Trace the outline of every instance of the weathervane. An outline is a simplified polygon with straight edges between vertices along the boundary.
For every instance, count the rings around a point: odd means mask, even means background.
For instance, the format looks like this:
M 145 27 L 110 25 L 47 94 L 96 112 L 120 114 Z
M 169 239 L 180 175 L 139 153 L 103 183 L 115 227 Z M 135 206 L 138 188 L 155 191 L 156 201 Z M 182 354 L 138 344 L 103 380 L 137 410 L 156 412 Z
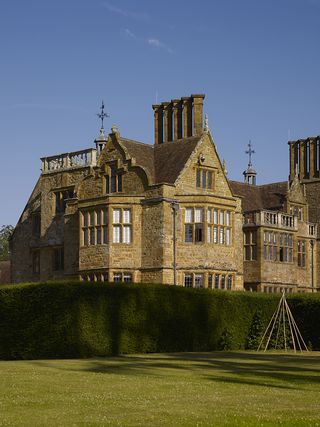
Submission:
M 245 151 L 245 153 L 249 155 L 249 161 L 248 166 L 251 167 L 252 167 L 252 163 L 251 158 L 253 153 L 254 155 L 255 151 L 251 149 L 253 148 L 252 147 L 251 140 L 249 140 L 248 146 L 248 150 Z
M 98 113 L 97 115 L 101 120 L 101 129 L 104 129 L 103 122 L 105 117 L 106 118 L 110 117 L 109 114 L 104 112 L 104 107 L 105 109 L 104 103 L 102 100 L 102 104 L 100 108 L 101 109 L 101 113 Z

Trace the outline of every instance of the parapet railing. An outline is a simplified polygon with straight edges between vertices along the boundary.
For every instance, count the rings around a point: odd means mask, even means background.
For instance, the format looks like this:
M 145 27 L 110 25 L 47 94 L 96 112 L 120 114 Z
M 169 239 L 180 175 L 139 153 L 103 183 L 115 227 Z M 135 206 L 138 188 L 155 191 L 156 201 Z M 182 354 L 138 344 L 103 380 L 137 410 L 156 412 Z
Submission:
M 65 153 L 53 156 L 41 158 L 42 166 L 42 173 L 54 172 L 59 170 L 80 167 L 96 166 L 97 162 L 97 156 L 96 149 L 92 148 L 69 153 Z
M 244 215 L 244 225 L 262 225 L 288 229 L 297 230 L 298 225 L 297 222 L 297 217 L 291 214 L 286 214 L 281 212 L 275 211 L 271 211 L 264 210 L 260 211 L 249 212 Z

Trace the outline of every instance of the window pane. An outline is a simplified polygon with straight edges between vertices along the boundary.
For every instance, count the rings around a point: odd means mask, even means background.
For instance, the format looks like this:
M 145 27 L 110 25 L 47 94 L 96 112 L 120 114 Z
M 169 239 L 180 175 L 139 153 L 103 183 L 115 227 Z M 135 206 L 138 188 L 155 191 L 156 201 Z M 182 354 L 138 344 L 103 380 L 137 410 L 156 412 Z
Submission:
M 126 282 L 132 282 L 132 277 L 131 273 L 124 273 L 123 276 L 123 281 Z
M 203 274 L 195 274 L 195 287 L 198 288 L 203 288 Z
M 86 247 L 88 244 L 88 229 L 84 229 L 83 232 L 83 242 Z
M 199 169 L 197 169 L 196 182 L 196 186 L 199 187 L 201 186 L 201 170 Z
M 106 175 L 105 178 L 106 182 L 105 180 L 106 186 L 106 193 L 109 193 L 110 191 L 110 182 L 109 175 Z
M 202 173 L 202 188 L 206 188 L 207 184 L 207 175 L 205 170 L 203 170 Z
M 90 225 L 93 226 L 94 224 L 94 213 L 92 210 L 89 214 L 90 220 Z
M 203 222 L 203 209 L 201 208 L 196 208 L 195 211 L 195 223 L 198 223 Z
M 224 224 L 224 212 L 222 209 L 220 212 L 219 218 L 221 226 L 222 225 Z
M 101 244 L 101 228 L 99 228 L 101 227 L 97 228 L 97 244 Z
M 213 217 L 214 221 L 214 224 L 218 224 L 218 210 L 216 209 L 214 209 L 214 219 Z
M 103 210 L 103 223 L 104 225 L 108 224 L 108 209 L 106 208 L 104 209 Z
M 127 225 L 123 227 L 123 242 L 126 243 L 131 243 L 131 226 L 130 226 Z
M 193 242 L 193 226 L 190 224 L 186 224 L 185 227 L 185 242 Z
M 208 178 L 207 187 L 208 189 L 212 189 L 212 173 L 210 170 L 208 173 Z
M 215 281 L 214 285 L 215 289 L 219 289 L 219 274 L 215 274 Z
M 212 223 L 212 209 L 208 209 L 207 214 L 207 221 L 208 223 Z
M 109 227 L 105 226 L 103 228 L 103 242 L 104 244 L 108 243 L 108 228 Z
M 225 289 L 225 281 L 226 277 L 223 273 L 221 276 L 221 289 Z
M 193 210 L 192 208 L 186 208 L 185 211 L 185 223 L 192 223 L 192 219 L 193 215 L 192 216 Z
M 220 227 L 220 238 L 219 242 L 220 244 L 224 244 L 225 242 L 225 231 L 224 227 Z
M 229 226 L 231 225 L 231 213 L 228 211 L 226 211 L 226 225 Z
M 113 227 L 113 243 L 120 243 L 121 241 L 121 226 L 117 225 L 116 225 L 114 226 Z
M 227 289 L 230 290 L 232 289 L 232 276 L 230 275 L 228 275 L 227 282 Z
M 97 223 L 96 221 L 97 225 L 99 225 L 101 224 L 101 211 L 99 210 L 98 209 L 96 214 L 97 216 Z
M 123 223 L 126 224 L 130 224 L 131 222 L 131 210 L 129 209 L 124 209 L 123 212 Z
M 210 274 L 208 276 L 208 288 L 211 289 L 212 289 L 213 285 L 213 276 L 214 275 Z
M 116 282 L 121 282 L 122 280 L 122 274 L 120 273 L 114 273 L 113 277 L 113 281 Z
M 95 231 L 93 227 L 91 228 L 90 229 L 90 245 L 94 245 L 95 243 Z
M 83 222 L 84 226 L 88 226 L 88 213 L 87 211 L 83 213 Z
M 213 235 L 213 239 L 214 243 L 218 243 L 218 227 L 216 226 L 214 226 Z
M 121 221 L 121 210 L 119 209 L 113 209 L 113 223 L 115 224 L 119 224 Z
M 203 237 L 203 224 L 198 223 L 196 224 L 195 225 L 195 242 L 202 242 L 204 240 Z
M 187 287 L 192 287 L 192 274 L 185 274 L 184 279 L 184 286 Z

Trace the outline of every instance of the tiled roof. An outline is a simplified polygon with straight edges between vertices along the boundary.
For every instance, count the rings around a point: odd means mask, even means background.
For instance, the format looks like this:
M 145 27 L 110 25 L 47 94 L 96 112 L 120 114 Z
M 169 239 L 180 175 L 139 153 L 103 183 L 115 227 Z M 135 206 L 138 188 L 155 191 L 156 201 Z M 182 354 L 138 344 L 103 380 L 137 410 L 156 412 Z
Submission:
M 229 183 L 233 192 L 235 196 L 239 196 L 242 197 L 242 211 L 249 211 L 265 209 L 274 210 L 279 210 L 282 208 L 287 195 L 288 188 L 288 184 L 286 181 L 284 182 L 273 183 L 259 186 L 239 182 L 230 180 Z
M 154 146 L 131 140 L 121 138 L 120 142 L 124 145 L 130 156 L 136 158 L 136 164 L 143 167 L 148 172 L 153 184 L 167 183 L 172 184 L 175 182 L 182 170 L 191 154 L 200 140 L 200 137 L 191 137 L 171 142 L 164 143 L 160 145 Z

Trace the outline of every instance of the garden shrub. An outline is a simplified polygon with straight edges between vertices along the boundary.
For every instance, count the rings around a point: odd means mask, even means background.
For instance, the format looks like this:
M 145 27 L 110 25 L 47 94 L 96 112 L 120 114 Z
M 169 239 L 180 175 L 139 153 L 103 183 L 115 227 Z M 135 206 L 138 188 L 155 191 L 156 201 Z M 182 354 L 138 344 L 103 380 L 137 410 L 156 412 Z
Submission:
M 113 355 L 131 353 L 197 351 L 256 349 L 261 335 L 265 329 L 279 301 L 279 295 L 269 295 L 254 293 L 217 291 L 148 284 L 116 284 L 73 282 L 53 282 L 49 283 L 10 285 L 0 288 L 0 359 L 70 358 Z M 313 349 L 320 349 L 320 335 L 318 328 L 320 317 L 320 297 L 316 295 L 288 296 L 289 304 L 306 343 L 311 343 Z

